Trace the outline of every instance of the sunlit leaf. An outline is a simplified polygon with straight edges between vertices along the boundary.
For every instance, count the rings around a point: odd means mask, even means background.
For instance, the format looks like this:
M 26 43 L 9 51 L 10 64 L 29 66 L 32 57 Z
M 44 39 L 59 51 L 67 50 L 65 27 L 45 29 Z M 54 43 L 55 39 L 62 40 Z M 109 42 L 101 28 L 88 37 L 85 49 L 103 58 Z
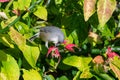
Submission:
M 24 23 L 19 21 L 19 22 L 16 23 L 15 26 L 20 33 L 25 34 L 28 30 L 29 32 L 29 28 L 28 25 L 27 25 Z
M 92 78 L 93 76 L 89 69 L 86 69 L 81 73 L 80 78 Z
M 96 0 L 84 0 L 84 8 L 83 6 L 84 12 L 84 18 L 86 22 L 94 13 L 95 11 L 95 8 Z
M 0 80 L 7 80 L 7 78 L 4 73 L 1 72 L 0 75 Z
M 20 47 L 22 47 L 23 45 L 23 48 L 26 44 L 26 39 L 19 33 L 12 27 L 10 29 L 10 35 L 11 39 L 13 39 L 16 44 Z
M 6 46 L 12 48 L 14 48 L 14 46 L 11 41 L 10 36 L 7 34 L 0 34 L 0 42 Z
M 33 69 L 29 70 L 30 71 L 23 69 L 23 76 L 24 80 L 42 80 L 42 78 L 39 72 Z
M 90 57 L 81 57 L 75 56 L 71 56 L 69 57 L 68 57 L 63 60 L 63 63 L 68 65 L 73 66 L 77 68 L 82 71 L 87 68 L 89 68 L 89 65 L 87 65 L 91 62 L 92 58 Z
M 4 51 L 0 50 L 0 61 L 6 61 L 7 59 L 7 55 Z
M 110 67 L 118 79 L 120 80 L 120 69 L 113 64 L 111 62 L 110 65 L 109 63 Z
M 36 46 L 30 46 L 26 44 L 26 40 L 25 37 L 24 37 L 19 33 L 12 27 L 11 26 L 9 34 L 11 38 L 15 43 L 16 45 L 17 43 L 17 45 L 21 51 L 22 51 L 25 58 L 32 67 L 35 67 L 36 63 L 40 53 L 39 50 L 40 49 Z
M 103 27 L 110 18 L 112 15 L 116 7 L 116 0 L 99 0 L 97 6 L 98 10 L 97 8 L 97 12 L 99 21 L 101 27 Z
M 34 16 L 35 15 L 41 19 L 46 20 L 47 20 L 47 11 L 45 7 L 39 6 L 38 6 L 36 11 L 34 12 Z
M 36 63 L 38 59 L 40 52 L 38 47 L 36 46 L 31 46 L 25 45 L 25 46 L 21 48 L 21 52 L 22 51 L 25 58 L 32 67 L 35 67 L 36 65 Z
M 5 79 L 2 80 L 5 80 L 6 77 L 6 80 L 19 80 L 20 72 L 19 67 L 16 61 L 12 56 L 8 55 L 7 56 L 7 61 L 2 61 L 2 63 L 0 75 L 0 76 Z
M 31 0 L 17 0 L 19 1 L 14 1 L 13 4 L 13 9 L 25 10 L 30 6 Z
M 4 28 L 9 24 L 14 21 L 17 17 L 18 16 L 14 16 L 8 19 L 7 20 L 6 22 L 2 21 L 1 23 L 1 27 Z
M 118 56 L 116 56 L 112 59 L 114 60 L 111 60 L 112 65 L 113 64 L 120 69 L 120 65 L 117 64 L 120 64 L 120 60 Z

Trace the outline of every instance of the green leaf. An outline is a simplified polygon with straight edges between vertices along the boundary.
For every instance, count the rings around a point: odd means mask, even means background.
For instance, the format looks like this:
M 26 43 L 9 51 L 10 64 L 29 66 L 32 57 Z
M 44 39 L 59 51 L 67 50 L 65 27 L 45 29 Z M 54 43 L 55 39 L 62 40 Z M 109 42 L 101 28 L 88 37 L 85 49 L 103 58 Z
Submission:
M 97 75 L 95 75 L 93 76 L 97 79 L 95 80 L 104 80 Z
M 33 69 L 29 70 L 30 71 L 23 69 L 23 76 L 24 80 L 42 80 L 42 78 L 38 71 L 37 71 Z
M 0 74 L 3 74 L 1 75 L 0 76 L 2 78 L 4 78 L 2 80 L 19 80 L 20 72 L 19 67 L 16 61 L 12 56 L 8 55 L 7 56 L 7 61 L 2 61 L 1 71 Z M 5 78 L 6 78 L 7 79 L 5 79 Z
M 51 60 L 47 59 L 46 60 L 46 61 L 50 66 L 55 67 L 55 66 L 57 62 L 53 59 L 49 59 Z
M 19 1 L 14 1 L 13 4 L 13 9 L 25 10 L 30 6 L 31 0 L 17 0 Z
M 62 77 L 55 79 L 58 80 L 70 80 L 65 76 L 60 76 Z
M 84 18 L 86 22 L 94 13 L 95 11 L 95 8 L 96 0 L 84 0 L 84 8 L 83 6 L 84 12 Z
M 81 57 L 75 56 L 71 56 L 66 58 L 63 60 L 63 63 L 68 65 L 73 66 L 77 68 L 81 71 L 85 70 L 85 69 L 89 68 L 89 63 L 91 62 L 92 58 L 90 57 Z
M 39 6 L 38 6 L 36 11 L 34 12 L 34 16 L 35 15 L 39 18 L 45 20 L 47 20 L 47 11 L 45 7 Z
M 0 61 L 6 61 L 7 59 L 7 55 L 4 51 L 0 50 Z
M 69 16 L 63 16 L 63 19 L 61 20 L 63 25 L 64 25 L 66 33 L 67 36 L 71 36 L 70 35 L 73 37 L 72 34 L 70 33 L 75 32 L 76 35 L 77 33 L 78 40 L 73 38 L 73 40 L 76 42 L 78 42 L 79 39 L 79 45 L 81 43 L 87 38 L 88 34 L 88 29 L 89 31 L 88 26 L 85 25 L 87 25 L 84 20 L 84 16 L 80 14 L 74 14 L 76 13 L 73 14 Z M 84 33 L 84 35 L 80 35 L 83 34 Z M 74 31 L 74 30 L 75 30 L 76 31 Z
M 47 75 L 46 74 L 45 79 L 42 80 L 54 80 L 56 79 L 52 76 L 54 75 Z
M 71 35 L 73 38 L 74 41 L 75 39 L 75 44 L 79 45 L 79 41 L 78 36 L 76 30 L 74 30 L 71 34 Z
M 99 29 L 102 33 L 102 36 L 105 36 L 107 39 L 114 38 L 114 31 L 113 33 L 114 29 L 112 32 L 106 24 L 103 28 L 99 27 Z
M 11 38 L 15 43 L 16 45 L 17 43 L 17 45 L 21 51 L 22 51 L 25 58 L 32 67 L 35 67 L 36 65 L 36 63 L 40 53 L 39 48 L 36 46 L 30 46 L 26 44 L 26 40 L 25 37 L 24 37 L 13 28 L 11 26 L 9 34 Z
M 97 6 L 97 11 L 99 22 L 101 27 L 103 27 L 110 18 L 112 15 L 116 7 L 116 0 L 99 0 Z
M 99 74 L 100 77 L 104 80 L 113 80 L 113 78 L 107 74 Z
M 67 38 L 67 34 L 65 33 L 67 33 L 65 29 L 61 29 L 64 34 L 66 38 L 67 41 L 68 39 L 70 43 L 73 43 L 73 39 L 72 35 L 69 35 Z M 65 27 L 63 26 L 62 26 L 63 28 Z
M 67 70 L 71 69 L 71 66 L 64 64 L 62 60 L 61 60 L 58 67 L 60 70 Z M 63 68 L 63 66 L 64 66 L 64 67 Z

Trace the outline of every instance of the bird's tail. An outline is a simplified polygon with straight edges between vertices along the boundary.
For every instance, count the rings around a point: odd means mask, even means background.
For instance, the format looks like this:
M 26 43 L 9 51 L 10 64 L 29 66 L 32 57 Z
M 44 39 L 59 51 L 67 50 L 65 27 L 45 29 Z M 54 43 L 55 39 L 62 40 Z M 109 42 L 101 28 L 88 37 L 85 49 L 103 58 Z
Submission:
M 40 33 L 37 33 L 28 39 L 31 41 L 32 41 L 37 38 L 39 37 Z

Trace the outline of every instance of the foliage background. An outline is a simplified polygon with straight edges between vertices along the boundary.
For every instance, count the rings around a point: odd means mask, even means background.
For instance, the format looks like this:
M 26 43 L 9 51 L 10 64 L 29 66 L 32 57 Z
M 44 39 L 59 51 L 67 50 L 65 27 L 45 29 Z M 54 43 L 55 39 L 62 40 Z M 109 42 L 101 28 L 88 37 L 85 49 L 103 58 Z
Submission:
M 120 63 L 119 59 L 115 57 L 114 59 L 108 61 L 108 58 L 106 54 L 107 47 L 111 47 L 114 52 L 120 53 L 120 28 L 120 4 L 119 0 L 75 0 L 77 1 L 69 0 L 12 0 L 5 2 L 1 0 L 0 7 L 0 80 L 80 80 L 84 79 L 93 80 L 93 79 L 98 80 L 115 80 L 120 79 L 120 67 L 119 63 Z M 49 58 L 46 57 L 47 49 L 42 41 L 38 39 L 31 43 L 28 39 L 34 34 L 38 32 L 38 28 L 42 26 L 49 26 L 52 25 L 59 27 L 64 33 L 67 40 L 69 40 L 69 43 L 73 43 L 80 47 L 81 51 L 75 49 L 75 53 L 67 51 L 61 53 L 62 59 L 56 70 L 54 65 L 57 63 L 57 59 L 49 57 Z M 63 45 L 59 47 L 64 50 Z M 97 55 L 97 60 L 95 59 Z

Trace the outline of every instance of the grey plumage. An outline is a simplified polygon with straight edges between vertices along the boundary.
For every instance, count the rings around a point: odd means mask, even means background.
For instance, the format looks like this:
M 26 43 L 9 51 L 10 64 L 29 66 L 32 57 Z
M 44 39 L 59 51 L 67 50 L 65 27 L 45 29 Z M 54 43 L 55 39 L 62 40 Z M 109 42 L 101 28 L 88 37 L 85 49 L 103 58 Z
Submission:
M 36 38 L 40 37 L 41 40 L 45 42 L 45 45 L 48 49 L 48 44 L 49 42 L 53 42 L 55 45 L 56 46 L 63 42 L 64 40 L 64 35 L 62 31 L 60 31 L 62 30 L 57 27 L 53 26 L 47 26 L 45 27 L 41 27 L 39 32 L 32 36 L 29 40 L 32 41 Z

